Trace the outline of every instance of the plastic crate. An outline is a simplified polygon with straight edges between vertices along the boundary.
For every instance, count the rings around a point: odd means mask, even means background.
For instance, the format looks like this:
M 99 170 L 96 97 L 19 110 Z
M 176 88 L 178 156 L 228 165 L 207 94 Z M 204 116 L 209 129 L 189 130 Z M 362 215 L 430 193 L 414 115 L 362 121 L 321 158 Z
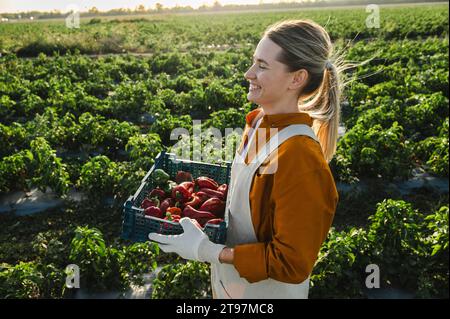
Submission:
M 129 197 L 124 205 L 122 229 L 122 238 L 137 242 L 143 242 L 148 241 L 148 233 L 154 232 L 166 235 L 174 235 L 184 233 L 181 224 L 150 216 L 145 216 L 144 209 L 140 208 L 142 201 L 155 186 L 151 178 L 153 172 L 157 169 L 162 169 L 169 174 L 173 181 L 179 170 L 190 172 L 194 178 L 201 176 L 206 176 L 214 179 L 220 184 L 224 183 L 229 184 L 231 165 L 230 161 L 219 165 L 181 159 L 177 159 L 176 155 L 171 153 L 161 152 L 155 159 L 155 163 L 143 179 L 140 186 L 134 195 Z M 225 221 L 217 225 L 205 225 L 204 230 L 212 242 L 217 243 L 224 244 L 226 240 L 226 233 L 227 227 Z

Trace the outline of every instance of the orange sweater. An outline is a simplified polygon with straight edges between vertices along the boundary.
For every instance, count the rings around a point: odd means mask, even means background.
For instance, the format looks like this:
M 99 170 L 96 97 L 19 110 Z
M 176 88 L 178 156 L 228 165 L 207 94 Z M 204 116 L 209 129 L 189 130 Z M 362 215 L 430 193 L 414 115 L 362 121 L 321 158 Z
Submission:
M 304 281 L 310 274 L 317 259 L 320 248 L 330 229 L 339 198 L 333 177 L 328 164 L 323 156 L 319 143 L 307 136 L 293 136 L 278 147 L 277 170 L 272 174 L 261 174 L 259 169 L 254 175 L 249 196 L 253 224 L 258 242 L 249 244 L 235 245 L 234 250 L 234 265 L 241 276 L 251 283 L 269 278 L 288 283 L 299 283 Z M 241 154 L 243 146 L 247 143 L 249 129 L 254 126 L 259 118 L 263 117 L 260 128 L 266 128 L 265 144 L 270 137 L 270 128 L 281 130 L 290 124 L 303 124 L 312 125 L 312 118 L 305 113 L 265 115 L 259 107 L 246 115 L 246 125 L 239 150 Z M 266 170 L 273 165 L 274 160 L 269 158 L 261 167 Z M 261 146 L 257 145 L 258 129 L 253 140 L 257 151 Z M 246 164 L 253 159 L 255 153 L 246 155 Z

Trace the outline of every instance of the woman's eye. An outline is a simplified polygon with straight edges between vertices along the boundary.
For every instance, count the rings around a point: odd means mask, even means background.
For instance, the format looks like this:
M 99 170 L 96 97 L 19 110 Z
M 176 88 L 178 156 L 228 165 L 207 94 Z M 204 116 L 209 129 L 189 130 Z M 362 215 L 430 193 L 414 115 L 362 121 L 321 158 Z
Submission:
M 255 64 L 261 69 L 268 69 L 266 67 L 256 61 L 253 61 L 254 66 Z

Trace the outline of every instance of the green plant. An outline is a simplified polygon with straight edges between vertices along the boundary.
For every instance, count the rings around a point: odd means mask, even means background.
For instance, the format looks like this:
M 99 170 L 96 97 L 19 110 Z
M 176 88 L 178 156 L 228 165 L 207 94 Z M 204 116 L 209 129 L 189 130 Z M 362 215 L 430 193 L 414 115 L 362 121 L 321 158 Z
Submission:
M 335 165 L 345 164 L 344 168 L 337 165 L 338 175 L 341 170 L 346 176 L 349 169 L 359 177 L 381 177 L 387 180 L 393 180 L 394 177 L 404 179 L 409 176 L 412 164 L 411 159 L 412 154 L 407 146 L 409 142 L 405 138 L 403 134 L 403 128 L 395 121 L 389 129 L 384 129 L 378 124 L 366 129 L 362 124 L 357 124 L 339 140 L 338 145 L 337 155 L 342 154 L 346 161 L 337 161 Z
M 143 243 L 135 243 L 131 245 L 123 247 L 123 252 L 124 256 L 121 267 L 123 269 L 122 273 L 124 278 L 127 284 L 143 285 L 143 274 L 148 273 L 155 270 L 157 267 L 156 257 L 159 255 L 159 248 L 156 244 L 148 242 Z
M 16 154 L 5 157 L 0 161 L 0 192 L 7 192 L 15 190 L 20 190 L 28 188 L 28 181 L 32 174 L 32 165 L 34 157 L 31 151 L 27 150 L 22 150 Z
M 9 126 L 0 124 L 0 157 L 12 155 L 22 149 L 25 148 L 26 144 L 27 133 L 23 126 L 19 123 L 14 122 Z
M 425 246 L 427 257 L 427 263 L 422 267 L 418 282 L 418 297 L 423 298 L 448 298 L 449 294 L 448 288 L 449 272 L 449 206 L 443 206 L 434 213 L 425 217 L 425 221 L 428 235 L 422 239 Z
M 62 163 L 62 160 L 56 156 L 56 152 L 52 150 L 50 146 L 44 138 L 39 137 L 31 142 L 31 151 L 33 154 L 35 160 L 33 163 L 34 167 L 34 171 L 32 180 L 32 184 L 36 186 L 41 190 L 45 192 L 47 186 L 51 187 L 54 191 L 60 195 L 66 194 L 69 188 L 70 182 L 69 173 L 68 175 L 66 165 Z
M 366 264 L 367 235 L 365 230 L 352 228 L 347 232 L 338 232 L 332 229 L 326 241 L 322 246 L 311 277 L 311 287 L 310 298 L 360 298 L 364 297 L 364 272 Z
M 63 293 L 65 281 L 65 276 L 63 271 L 52 264 L 43 264 L 36 262 L 21 262 L 14 266 L 6 264 L 0 264 L 0 298 L 27 299 L 52 298 L 61 298 Z
M 71 245 L 69 260 L 80 267 L 80 287 L 84 288 L 91 291 L 124 290 L 132 283 L 137 284 L 142 283 L 142 275 L 155 269 L 156 267 L 155 256 L 160 252 L 154 245 L 149 243 L 137 244 L 121 248 L 107 247 L 101 233 L 98 229 L 85 227 L 77 227 Z
M 81 275 L 80 286 L 90 289 L 102 289 L 115 288 L 117 285 L 118 278 L 112 278 L 113 282 L 106 282 L 104 279 L 111 275 L 111 272 L 115 272 L 117 269 L 117 265 L 114 265 L 114 260 L 110 260 L 112 256 L 108 253 L 104 240 L 100 231 L 94 228 L 91 229 L 86 227 L 77 227 L 74 237 L 71 244 L 71 250 L 69 258 L 71 262 L 79 266 Z
M 385 276 L 385 280 L 400 286 L 409 288 L 414 287 L 416 278 L 422 269 L 419 269 L 420 261 L 426 256 L 421 241 L 421 235 L 424 230 L 422 218 L 418 210 L 413 209 L 411 204 L 400 200 L 396 201 L 391 199 L 387 199 L 377 205 L 377 209 L 374 215 L 368 217 L 371 223 L 368 232 L 368 239 L 371 244 L 371 250 L 372 262 L 378 265 L 382 269 Z
M 101 155 L 93 158 L 82 166 L 79 181 L 78 179 L 77 185 L 88 194 L 88 196 L 94 199 L 100 200 L 106 196 L 114 194 L 114 192 L 121 177 L 118 173 L 118 165 L 114 162 L 110 161 L 108 157 Z
M 185 263 L 175 263 L 167 265 L 162 268 L 153 282 L 153 286 L 152 299 L 195 299 L 211 297 L 211 291 L 209 271 L 209 266 L 204 263 L 193 261 L 188 261 Z
M 430 171 L 438 176 L 448 176 L 449 172 L 449 168 L 448 165 L 449 161 L 448 144 L 448 116 L 443 122 L 439 130 L 439 135 L 429 137 L 417 143 L 412 146 L 413 150 L 418 158 L 425 162 L 428 167 L 429 167 Z
M 416 297 L 423 298 L 445 298 L 448 294 L 448 206 L 443 206 L 434 213 L 424 217 L 408 203 L 401 200 L 386 199 L 377 204 L 377 210 L 369 219 L 370 223 L 367 230 L 353 228 L 347 231 L 336 232 L 333 228 L 322 247 L 311 277 L 311 298 L 365 298 L 365 280 L 368 275 L 365 271 L 367 265 L 375 264 L 379 267 L 381 276 L 380 281 L 381 288 L 394 287 L 415 292 Z
M 1 298 L 20 298 L 35 299 L 40 297 L 42 292 L 40 287 L 43 285 L 44 278 L 41 272 L 37 269 L 37 265 L 32 262 L 27 263 L 21 262 L 15 266 L 11 266 L 3 263 L 0 268 L 0 294 Z
M 160 138 L 158 134 L 154 133 L 143 135 L 136 135 L 131 137 L 125 147 L 125 150 L 128 152 L 131 159 L 136 162 L 136 166 L 146 170 L 150 169 L 153 161 L 157 154 L 163 150 L 163 146 Z
M 239 109 L 229 108 L 226 110 L 221 110 L 211 113 L 210 118 L 204 122 L 204 127 L 207 128 L 212 127 L 216 128 L 220 130 L 224 133 L 226 128 L 233 129 L 233 130 L 239 128 L 244 130 L 245 124 L 245 116 L 243 116 L 242 109 L 238 110 Z
M 429 256 L 435 256 L 441 258 L 445 258 L 446 252 L 448 252 L 449 246 L 448 236 L 449 236 L 449 206 L 443 206 L 437 211 L 433 214 L 426 216 L 424 220 L 428 223 L 427 225 L 430 235 L 424 240 L 432 249 Z
M 59 267 L 65 267 L 68 257 L 68 253 L 66 247 L 63 242 L 53 237 L 56 235 L 49 231 L 38 233 L 31 244 L 34 251 L 38 256 L 37 260 L 38 260 L 43 264 L 53 264 Z

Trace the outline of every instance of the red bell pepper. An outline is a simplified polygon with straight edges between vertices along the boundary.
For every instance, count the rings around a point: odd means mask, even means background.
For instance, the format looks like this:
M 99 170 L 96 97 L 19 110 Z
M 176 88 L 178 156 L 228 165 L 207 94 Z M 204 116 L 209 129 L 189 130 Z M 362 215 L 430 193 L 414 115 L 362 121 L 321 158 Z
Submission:
M 199 211 L 195 209 L 188 205 L 187 205 L 183 211 L 182 216 L 197 220 L 199 224 L 203 227 L 208 220 L 215 219 L 216 217 L 215 215 L 209 212 L 201 211 Z
M 162 212 L 162 213 L 166 213 L 166 210 L 170 207 L 175 205 L 175 201 L 174 200 L 170 198 L 166 198 L 159 206 Z
M 182 210 L 180 208 L 176 207 L 170 207 L 167 209 L 167 213 L 171 214 L 173 217 L 173 215 L 177 215 L 180 216 L 182 212 Z
M 178 185 L 180 185 L 187 189 L 191 194 L 194 192 L 194 186 L 195 186 L 194 182 L 183 182 Z
M 185 205 L 188 205 L 194 208 L 198 208 L 203 202 L 202 199 L 195 194 L 193 194 L 191 199 L 189 200 L 191 201 L 186 202 Z
M 217 183 L 217 182 L 210 178 L 209 177 L 201 176 L 202 177 L 198 177 L 195 181 L 196 185 L 198 185 L 199 189 L 204 188 L 216 190 L 219 186 Z
M 222 193 L 223 194 L 223 198 L 226 198 L 227 196 L 228 190 L 228 186 L 227 184 L 223 184 L 219 186 L 217 190 L 218 191 Z
M 202 203 L 209 199 L 210 198 L 205 192 L 199 191 L 195 193 L 194 194 L 194 195 L 200 198 L 202 202 Z
M 165 194 L 164 190 L 163 190 L 159 188 L 155 188 L 149 193 L 148 197 L 151 198 L 156 198 L 161 201 L 165 199 L 166 198 L 166 194 Z
M 163 234 L 168 233 L 174 226 L 173 224 L 165 222 L 162 222 L 160 225 L 160 230 L 159 232 Z M 179 223 L 180 216 L 178 215 L 172 215 L 171 213 L 167 212 L 165 218 L 164 216 L 164 220 L 169 221 L 176 223 Z
M 224 221 L 222 218 L 215 218 L 217 219 L 212 219 L 207 222 L 206 225 L 210 224 L 217 225 Z
M 191 173 L 183 171 L 178 171 L 176 176 L 175 179 L 175 180 L 177 184 L 181 184 L 182 182 L 186 182 L 186 181 L 190 182 L 194 181 L 193 177 L 192 177 Z
M 220 217 L 221 219 L 224 215 L 225 207 L 225 202 L 217 198 L 211 198 L 209 199 L 203 203 L 199 209 L 201 211 L 207 211 L 213 213 L 216 217 Z
M 192 182 L 184 182 L 172 188 L 172 198 L 184 202 L 188 201 L 191 197 L 194 189 L 194 183 Z
M 160 208 L 153 206 L 152 206 L 145 209 L 145 215 L 147 216 L 151 216 L 159 218 L 163 218 L 164 215 L 163 214 L 160 209 Z
M 166 217 L 163 219 L 175 222 L 179 222 L 180 218 L 180 215 L 172 214 L 168 212 L 166 213 Z
M 145 198 L 141 204 L 141 208 L 145 209 L 149 207 L 154 207 L 152 206 L 158 207 L 159 205 L 159 200 L 157 199 L 151 199 Z
M 220 192 L 216 190 L 206 188 L 202 188 L 201 190 L 200 188 L 200 192 L 202 192 L 206 193 L 208 197 L 213 198 L 224 199 L 223 194 Z

